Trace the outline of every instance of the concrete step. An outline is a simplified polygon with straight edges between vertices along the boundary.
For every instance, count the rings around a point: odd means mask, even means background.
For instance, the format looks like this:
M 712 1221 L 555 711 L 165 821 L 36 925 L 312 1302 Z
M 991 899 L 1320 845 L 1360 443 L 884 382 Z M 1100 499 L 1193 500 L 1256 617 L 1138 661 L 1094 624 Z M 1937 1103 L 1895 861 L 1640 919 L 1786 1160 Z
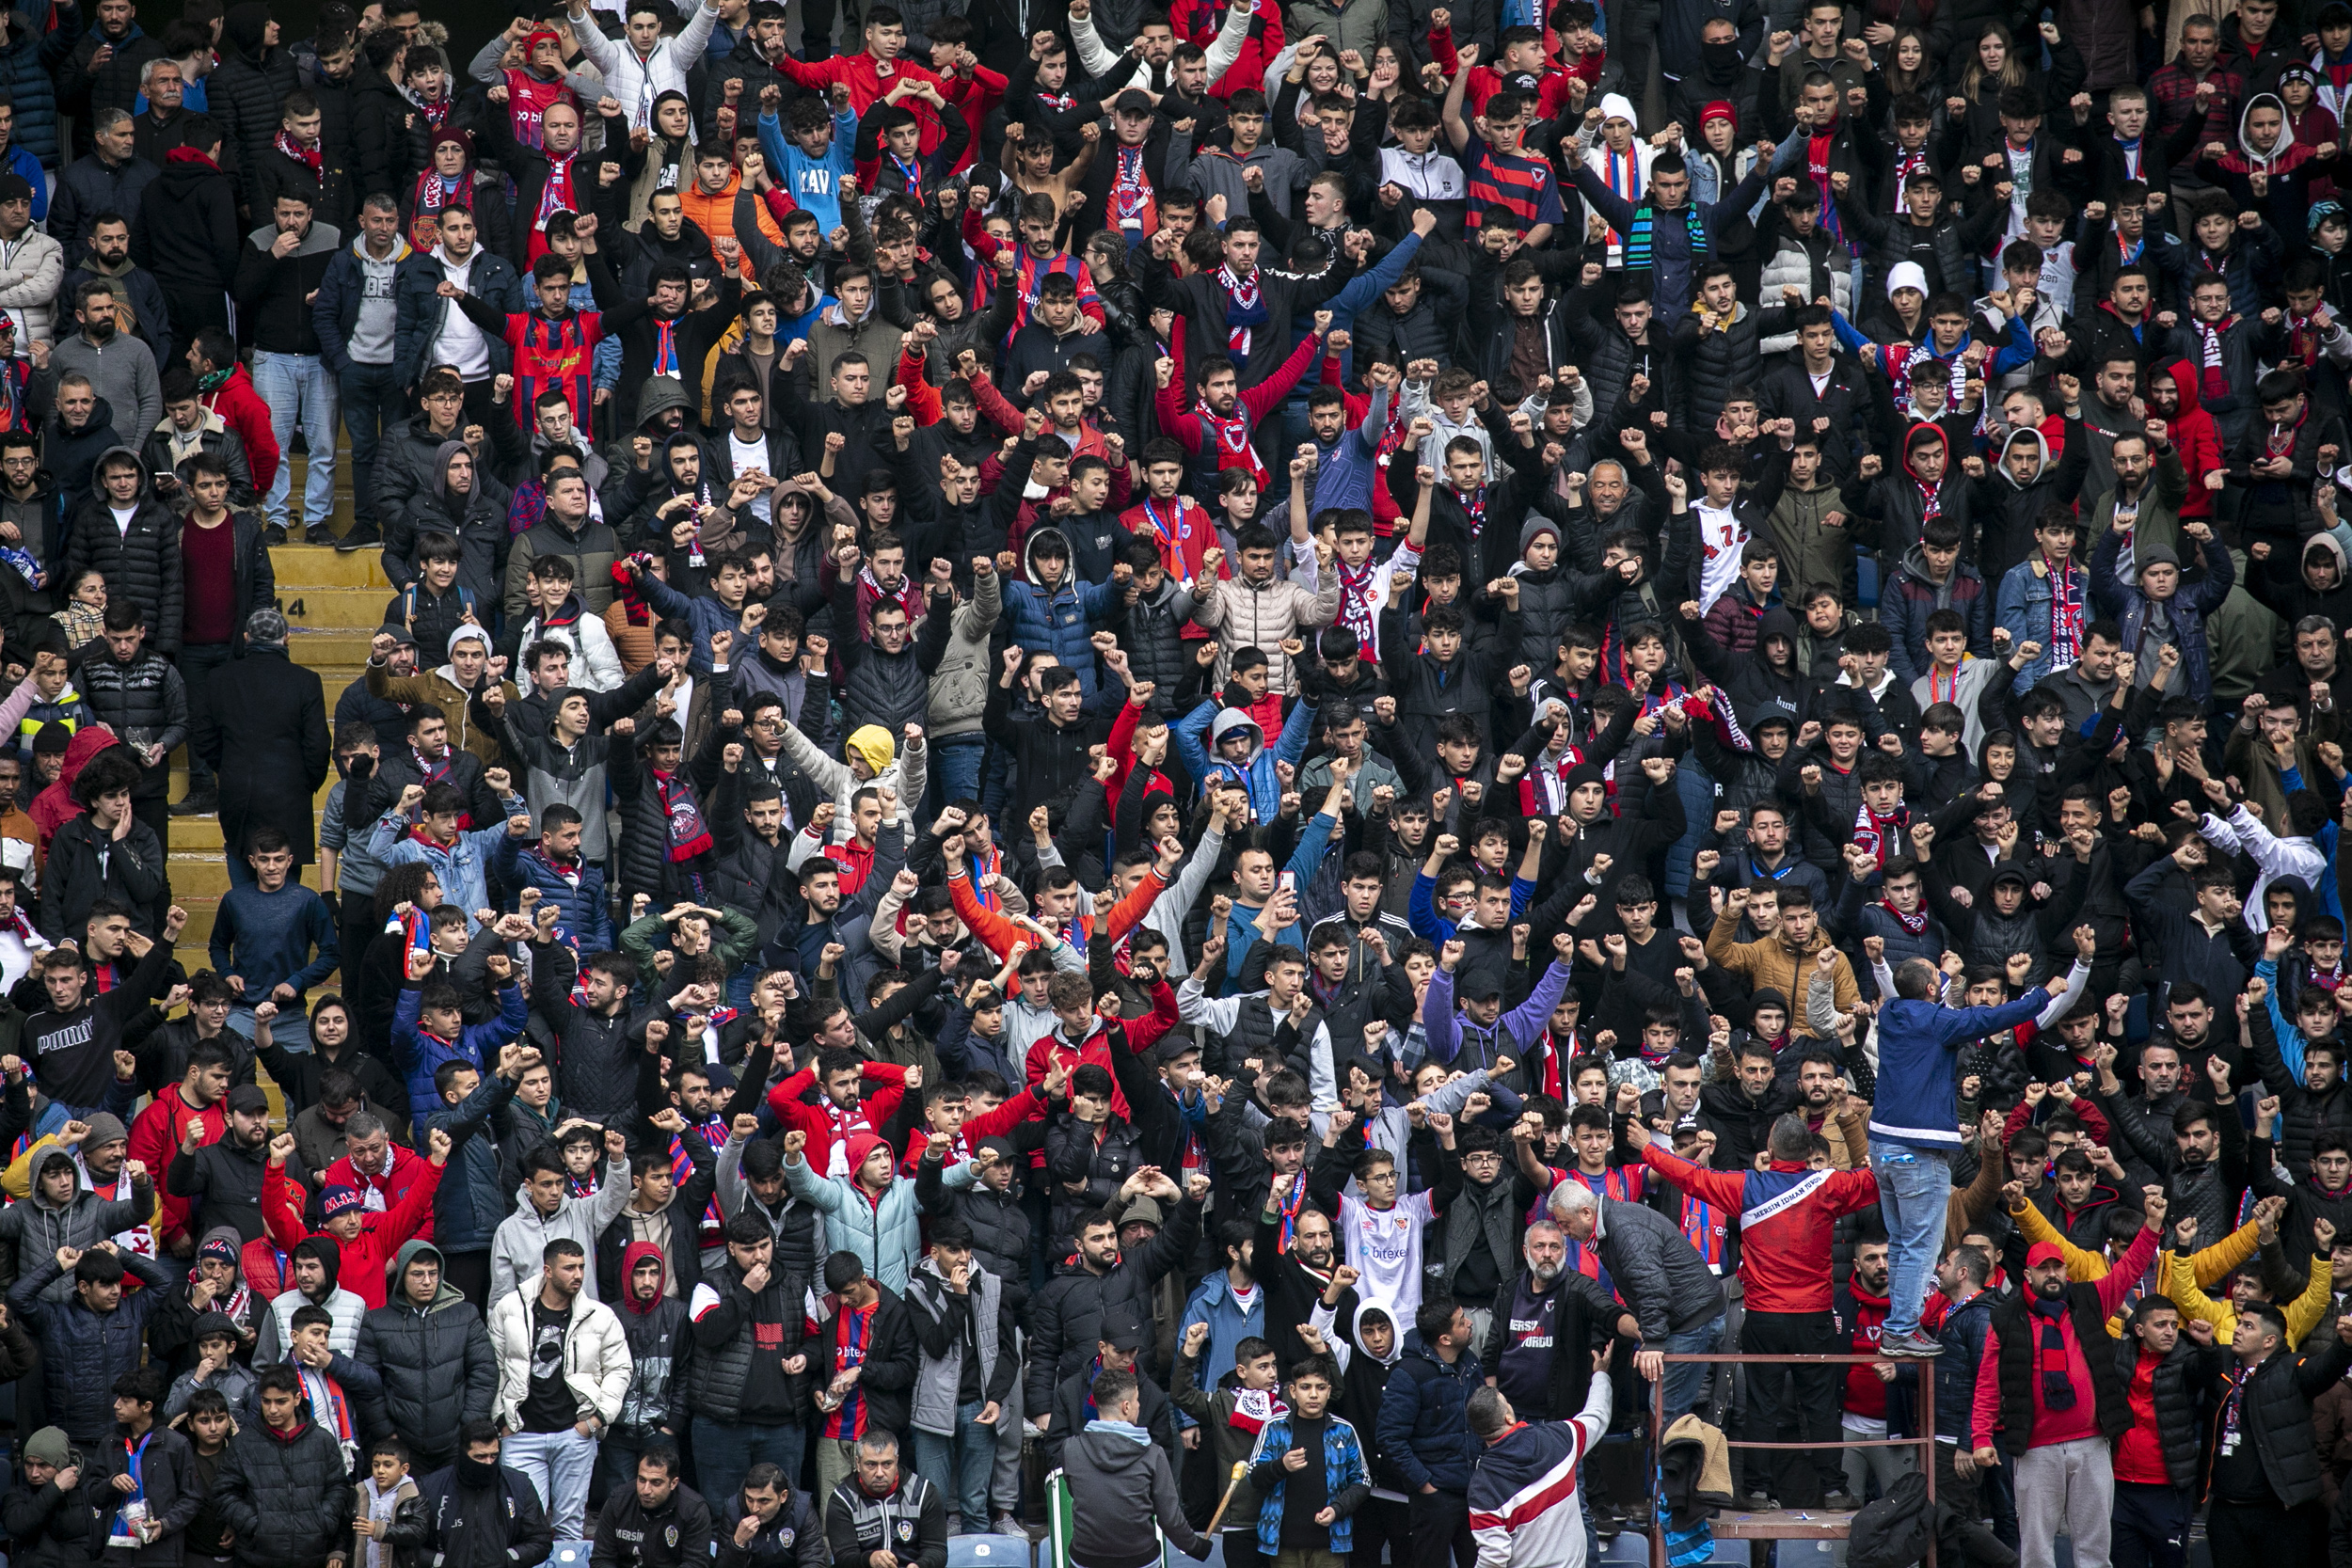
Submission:
M 373 547 L 346 554 L 329 547 L 289 543 L 271 551 L 273 570 L 281 594 L 322 588 L 373 587 L 389 595 L 391 586 L 382 568 L 379 550 Z
M 391 591 L 384 587 L 341 587 L 297 588 L 280 584 L 278 592 L 279 607 L 293 627 L 358 632 L 380 627 Z
M 368 661 L 373 633 L 380 627 L 380 620 L 372 620 L 362 628 L 296 625 L 289 647 L 294 661 L 315 670 L 362 668 Z
M 167 872 L 175 901 L 194 911 L 190 897 L 216 898 L 230 887 L 227 863 L 217 845 L 208 850 L 173 848 L 167 855 Z M 318 887 L 319 872 L 315 865 L 305 869 L 303 880 L 312 888 Z
M 170 776 L 170 799 L 176 801 L 183 797 L 186 786 L 185 753 L 183 750 L 176 758 Z M 322 811 L 327 796 L 337 780 L 332 771 L 314 793 L 314 805 Z M 211 842 L 217 843 L 215 816 L 198 817 L 175 817 L 171 819 L 175 829 L 183 824 L 200 823 L 215 825 L 215 836 Z

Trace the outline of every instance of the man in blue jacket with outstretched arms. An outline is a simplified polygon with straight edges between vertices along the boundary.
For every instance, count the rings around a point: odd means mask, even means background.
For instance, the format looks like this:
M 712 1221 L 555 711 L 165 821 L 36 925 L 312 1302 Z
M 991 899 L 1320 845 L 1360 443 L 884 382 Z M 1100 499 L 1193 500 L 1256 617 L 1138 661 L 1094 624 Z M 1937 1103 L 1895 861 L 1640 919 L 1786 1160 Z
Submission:
M 1926 958 L 1906 959 L 1888 978 L 1883 958 L 1873 958 L 1883 994 L 1892 994 L 1878 1016 L 1878 1090 L 1869 1122 L 1870 1158 L 1892 1254 L 1888 1316 L 1881 1333 L 1880 1354 L 1895 1357 L 1932 1357 L 1942 1351 L 1938 1340 L 1920 1332 L 1919 1314 L 1942 1245 L 1951 1185 L 1950 1161 L 1962 1142 L 1957 1120 L 1957 1052 L 1967 1042 L 2034 1020 L 2059 991 L 2086 987 L 2096 940 L 2086 945 L 2083 928 L 2077 928 L 2077 961 L 2062 986 L 2056 978 L 1998 1007 L 1949 1008 L 1939 1003 L 1946 976 Z

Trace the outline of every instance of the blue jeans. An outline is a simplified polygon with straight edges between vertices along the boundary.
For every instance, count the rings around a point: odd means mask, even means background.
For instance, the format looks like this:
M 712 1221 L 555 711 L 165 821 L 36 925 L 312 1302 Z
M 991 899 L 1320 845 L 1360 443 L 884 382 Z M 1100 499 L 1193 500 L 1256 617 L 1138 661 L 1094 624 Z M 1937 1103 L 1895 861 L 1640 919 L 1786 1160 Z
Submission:
M 307 445 L 304 522 L 324 525 L 333 514 L 337 410 L 336 388 L 319 356 L 278 354 L 256 350 L 251 371 L 257 390 L 270 408 L 272 430 L 283 456 L 278 472 L 263 500 L 267 520 L 274 525 L 286 526 L 292 466 L 291 438 L 298 421 Z
M 405 403 L 390 364 L 372 365 L 350 361 L 338 379 L 342 419 L 351 439 L 356 521 L 360 524 L 379 523 L 374 504 L 373 481 L 377 449 L 383 433 L 394 429 L 405 417 Z
M 976 1421 L 987 1402 L 976 1401 L 959 1404 L 955 1416 L 955 1433 L 951 1438 L 916 1429 L 914 1433 L 914 1466 L 947 1501 L 950 1525 L 960 1513 L 964 1534 L 986 1534 L 990 1528 L 989 1495 L 997 1440 L 996 1427 Z
M 501 1462 L 528 1478 L 540 1497 L 558 1542 L 584 1540 L 584 1520 L 587 1498 L 597 1458 L 597 1441 L 569 1429 L 556 1433 L 511 1433 L 503 1439 Z
M 691 1432 L 699 1488 L 706 1496 L 731 1497 L 739 1491 L 744 1476 L 755 1464 L 775 1463 L 791 1485 L 798 1487 L 808 1436 L 804 1424 L 723 1424 L 696 1415 L 692 1419 Z
M 978 797 L 982 766 L 987 754 L 987 742 L 984 735 L 976 733 L 940 738 L 930 743 L 930 796 L 924 807 L 928 816 L 934 817 L 955 800 Z
M 1918 1332 L 1918 1314 L 1943 1248 L 1947 1204 L 1951 1195 L 1949 1154 L 1892 1142 L 1874 1141 L 1869 1159 L 1879 1190 L 1882 1213 L 1890 1246 L 1890 1307 L 1881 1338 Z
M 1705 1396 L 1716 1366 L 1710 1362 L 1670 1363 L 1665 1371 L 1664 1402 L 1666 1421 L 1670 1423 L 1677 1417 L 1693 1409 Z M 1725 1316 L 1719 1312 L 1712 1320 L 1695 1328 L 1669 1335 L 1661 1349 L 1670 1354 L 1709 1354 L 1718 1349 Z

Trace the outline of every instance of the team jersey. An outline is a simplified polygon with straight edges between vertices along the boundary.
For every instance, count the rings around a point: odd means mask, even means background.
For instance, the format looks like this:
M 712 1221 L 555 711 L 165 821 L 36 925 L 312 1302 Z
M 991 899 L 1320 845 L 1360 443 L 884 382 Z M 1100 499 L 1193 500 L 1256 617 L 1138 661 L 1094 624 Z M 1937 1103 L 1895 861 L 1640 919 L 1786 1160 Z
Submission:
M 1391 1210 L 1376 1211 L 1352 1196 L 1341 1196 L 1341 1225 L 1348 1261 L 1360 1275 L 1357 1288 L 1361 1304 L 1385 1307 L 1398 1323 L 1410 1323 L 1422 1297 L 1422 1235 L 1424 1226 L 1437 1215 L 1431 1193 L 1426 1190 L 1400 1197 Z

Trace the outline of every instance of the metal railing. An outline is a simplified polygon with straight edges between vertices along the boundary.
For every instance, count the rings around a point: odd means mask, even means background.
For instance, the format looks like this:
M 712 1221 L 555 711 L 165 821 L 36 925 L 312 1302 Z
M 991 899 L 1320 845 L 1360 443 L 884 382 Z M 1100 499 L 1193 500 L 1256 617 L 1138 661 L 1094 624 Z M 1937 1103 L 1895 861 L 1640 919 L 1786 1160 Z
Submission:
M 1782 1540 L 1829 1541 L 1848 1538 L 1853 1514 L 1806 1511 L 1748 1512 L 1724 1508 L 1710 1524 L 1714 1540 L 1749 1540 L 1751 1568 L 1764 1568 L 1771 1546 L 1755 1544 Z M 1726 1435 L 1727 1449 L 1758 1450 L 1816 1450 L 1823 1447 L 1917 1449 L 1932 1520 L 1936 1484 L 1933 1358 L 1915 1362 L 1920 1378 L 1915 1426 L 1922 1435 L 1910 1438 L 1840 1439 L 1834 1444 L 1733 1439 Z M 1851 1354 L 1665 1354 L 1663 1362 L 1765 1366 L 1828 1365 L 1837 1366 L 1872 1365 L 1890 1357 Z M 1664 1438 L 1664 1375 L 1651 1385 L 1649 1471 L 1654 1495 Z M 1666 1568 L 1666 1510 L 1663 1497 L 1652 1495 L 1649 1537 L 1649 1568 Z M 1924 1568 L 1937 1568 L 1935 1531 L 1930 1528 Z

